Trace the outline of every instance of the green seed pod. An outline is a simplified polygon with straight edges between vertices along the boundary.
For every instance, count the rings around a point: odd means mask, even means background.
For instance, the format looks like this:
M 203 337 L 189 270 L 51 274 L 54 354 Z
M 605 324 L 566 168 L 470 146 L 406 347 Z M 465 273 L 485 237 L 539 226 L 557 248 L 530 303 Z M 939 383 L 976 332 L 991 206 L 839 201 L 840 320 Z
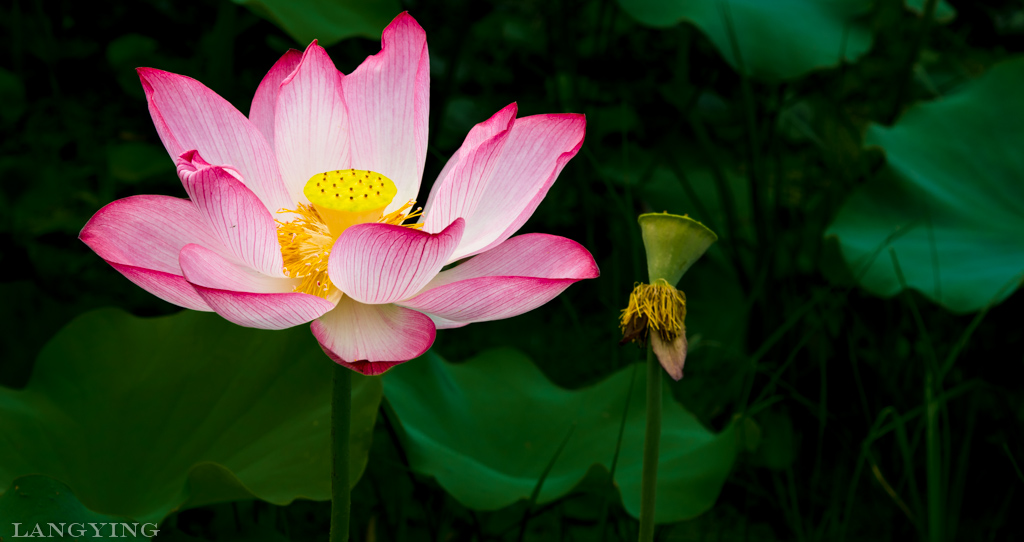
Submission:
M 665 213 L 647 213 L 639 216 L 638 221 L 641 228 L 646 252 L 650 284 L 654 284 L 660 279 L 664 279 L 670 286 L 676 286 L 683 275 L 695 261 L 701 257 L 713 242 L 717 241 L 717 235 L 701 223 L 686 216 L 681 216 Z

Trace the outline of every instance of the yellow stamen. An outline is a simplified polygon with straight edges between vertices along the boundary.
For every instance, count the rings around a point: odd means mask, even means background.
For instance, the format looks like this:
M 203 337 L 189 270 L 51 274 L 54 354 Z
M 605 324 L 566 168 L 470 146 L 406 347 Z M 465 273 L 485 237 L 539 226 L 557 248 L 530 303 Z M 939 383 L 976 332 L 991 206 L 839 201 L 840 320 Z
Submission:
M 655 329 L 664 340 L 670 341 L 684 332 L 685 328 L 686 304 L 685 294 L 672 286 L 664 279 L 659 279 L 653 284 L 637 283 L 631 293 L 628 307 L 621 312 L 620 327 L 624 333 L 629 329 L 635 340 L 642 342 L 646 337 L 648 328 Z
M 312 204 L 299 203 L 296 210 L 282 209 L 278 213 L 291 213 L 298 216 L 288 222 L 278 221 L 278 238 L 283 258 L 285 276 L 301 279 L 294 291 L 313 295 L 332 300 L 339 300 L 342 293 L 333 287 L 327 272 L 330 252 L 335 242 L 348 227 L 361 223 L 374 222 L 420 228 L 423 224 L 403 224 L 406 220 L 420 216 L 422 208 L 409 211 L 416 203 L 411 200 L 395 211 L 384 216 L 383 212 L 397 193 L 397 188 L 391 180 L 377 173 L 363 170 L 341 170 L 314 175 L 306 184 L 303 192 Z
M 402 223 L 409 219 L 416 218 L 422 215 L 422 207 L 408 212 L 405 210 L 412 208 L 415 204 L 415 200 L 410 200 L 395 211 L 381 218 L 378 222 L 395 225 L 403 225 L 410 228 L 419 229 L 423 227 L 423 223 L 407 224 Z
M 297 210 L 282 210 L 278 212 L 289 212 L 298 215 L 296 219 L 286 223 L 278 221 L 278 238 L 282 253 L 284 265 L 284 274 L 289 277 L 303 279 L 294 291 L 316 295 L 327 299 L 331 293 L 332 285 L 327 272 L 329 254 L 335 240 L 315 208 L 299 202 Z

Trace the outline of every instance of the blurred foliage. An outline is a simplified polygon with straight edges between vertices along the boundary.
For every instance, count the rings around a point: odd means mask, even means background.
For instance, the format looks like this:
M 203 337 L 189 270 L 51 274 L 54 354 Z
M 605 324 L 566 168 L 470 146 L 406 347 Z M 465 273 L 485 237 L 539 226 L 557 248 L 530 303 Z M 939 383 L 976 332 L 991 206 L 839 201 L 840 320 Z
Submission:
M 17 476 L 44 472 L 68 484 L 83 503 L 94 510 L 147 522 L 160 521 L 173 511 L 219 502 L 256 497 L 283 505 L 297 498 L 329 499 L 330 491 L 330 365 L 322 362 L 322 351 L 302 327 L 273 334 L 236 326 L 212 314 L 187 311 L 158 319 L 140 319 L 114 309 L 101 309 L 79 317 L 61 331 L 42 352 L 28 386 L 20 391 L 0 389 L 0 486 L 7 487 Z M 381 392 L 380 379 L 359 376 L 354 380 L 351 449 L 351 479 L 356 482 L 365 467 Z
M 238 4 L 243 5 L 283 29 L 303 47 L 317 38 L 322 46 L 332 45 L 343 39 L 355 36 L 368 37 L 379 37 L 383 29 L 401 10 L 398 0 L 231 0 Z
M 660 527 L 664 540 L 924 540 L 930 503 L 941 505 L 940 540 L 1011 540 L 1024 529 L 1019 467 L 1024 464 L 1024 384 L 1016 376 L 1024 363 L 1021 293 L 974 314 L 954 314 L 912 289 L 884 300 L 857 286 L 860 268 L 827 228 L 867 196 L 891 197 L 908 186 L 908 167 L 943 167 L 925 178 L 931 191 L 966 185 L 975 194 L 957 207 L 978 233 L 1008 231 L 989 207 L 1020 201 L 1012 125 L 984 128 L 981 119 L 1015 119 L 987 102 L 971 106 L 941 131 L 919 126 L 904 138 L 940 146 L 902 154 L 892 148 L 914 118 L 949 105 L 1012 66 L 1024 46 L 1024 7 L 1012 0 L 934 2 L 934 21 L 924 18 L 927 0 L 779 1 L 780 10 L 814 4 L 820 25 L 807 30 L 802 16 L 750 17 L 769 4 L 744 1 L 657 3 L 678 9 L 651 28 L 631 15 L 637 2 L 606 0 L 401 1 L 427 31 L 431 57 L 430 143 L 421 198 L 471 126 L 515 100 L 522 114 L 573 111 L 587 114 L 589 138 L 522 231 L 543 231 L 576 239 L 594 252 L 603 277 L 575 285 L 553 302 L 521 317 L 439 332 L 434 350 L 449 360 L 469 360 L 489 347 L 519 348 L 551 382 L 568 390 L 585 390 L 642 358 L 639 349 L 618 346 L 617 315 L 644 269 L 636 214 L 649 211 L 688 213 L 716 231 L 721 239 L 678 285 L 687 293 L 691 349 L 684 380 L 671 384 L 673 396 L 712 432 L 740 423 L 745 445 L 714 507 L 697 518 Z M 132 68 L 143 64 L 196 77 L 246 112 L 257 84 L 283 51 L 306 43 L 228 0 L 112 2 L 100 9 L 82 2 L 13 0 L 0 6 L 0 179 L 0 244 L 1 384 L 24 388 L 42 345 L 77 314 L 110 304 L 144 317 L 177 311 L 126 281 L 75 238 L 91 214 L 111 200 L 142 192 L 184 196 L 171 162 L 154 151 L 161 148 Z M 354 539 L 632 540 L 637 528 L 604 470 L 594 469 L 564 497 L 533 507 L 523 500 L 494 512 L 466 509 L 433 478 L 414 472 L 402 443 L 401 425 L 385 403 L 375 427 L 367 470 L 354 491 Z M 326 530 L 330 505 L 302 499 L 282 507 L 259 500 L 241 500 L 176 512 L 161 524 L 160 540 L 318 540 Z M 328 47 L 334 62 L 347 73 L 380 48 L 377 40 L 353 38 Z M 962 288 L 999 289 L 984 276 L 993 257 L 1011 258 L 1018 244 L 990 244 L 974 248 L 987 253 Z M 938 485 L 928 485 L 926 412 L 939 421 Z M 901 216 L 872 216 L 871 232 L 911 221 L 919 206 L 886 204 Z M 873 234 L 883 266 L 903 238 Z M 710 6 L 702 19 L 677 10 Z M 306 330 L 295 347 L 317 349 Z M 936 375 L 929 404 L 924 381 Z M 918 270 L 935 275 L 929 258 Z M 99 397 L 91 408 L 113 408 Z M 124 369 L 141 362 L 125 356 Z
M 939 0 L 934 9 L 934 16 L 937 21 L 942 22 L 947 22 L 953 19 L 957 11 L 944 0 Z M 906 7 L 917 14 L 923 15 L 926 5 L 927 0 L 905 0 Z
M 656 27 L 670 26 L 681 21 L 691 22 L 711 41 L 729 64 L 739 72 L 764 80 L 790 79 L 815 69 L 835 66 L 843 62 L 856 60 L 868 50 L 872 41 L 871 31 L 862 18 L 871 6 L 871 0 L 778 0 L 771 2 L 751 0 L 618 0 L 623 10 L 642 23 Z

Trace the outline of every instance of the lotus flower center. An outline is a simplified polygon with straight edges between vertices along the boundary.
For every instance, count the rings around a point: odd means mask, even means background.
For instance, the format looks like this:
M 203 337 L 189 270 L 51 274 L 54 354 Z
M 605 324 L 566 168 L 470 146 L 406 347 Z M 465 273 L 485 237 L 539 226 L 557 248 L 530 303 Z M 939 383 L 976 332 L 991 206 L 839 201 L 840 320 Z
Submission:
M 330 252 L 335 242 L 347 228 L 357 224 L 374 222 L 420 228 L 423 224 L 403 224 L 407 219 L 419 217 L 421 210 L 409 211 L 415 203 L 412 199 L 394 212 L 384 215 L 384 211 L 397 194 L 397 187 L 390 179 L 378 173 L 365 170 L 338 170 L 314 175 L 306 184 L 302 192 L 311 204 L 298 203 L 296 210 L 282 209 L 278 213 L 291 213 L 297 216 L 288 222 L 278 221 L 278 238 L 282 253 L 285 275 L 291 278 L 302 279 L 293 291 L 313 295 L 332 300 L 340 300 L 341 292 L 333 287 L 327 272 Z

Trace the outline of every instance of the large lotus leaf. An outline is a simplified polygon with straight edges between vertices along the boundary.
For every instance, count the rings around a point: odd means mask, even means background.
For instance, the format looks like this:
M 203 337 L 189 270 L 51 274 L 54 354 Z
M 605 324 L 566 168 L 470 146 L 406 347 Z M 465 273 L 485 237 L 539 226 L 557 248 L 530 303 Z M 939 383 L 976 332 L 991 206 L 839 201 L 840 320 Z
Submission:
M 619 0 L 620 7 L 643 24 L 656 27 L 670 27 L 682 21 L 691 22 L 704 33 L 733 67 L 739 69 L 741 64 L 747 74 L 761 79 L 772 80 L 796 78 L 811 70 L 836 66 L 842 58 L 852 62 L 870 49 L 872 36 L 867 26 L 860 18 L 872 6 L 870 0 Z M 738 48 L 740 59 L 734 54 Z
M 401 7 L 396 0 L 232 0 L 238 4 L 244 5 L 257 14 L 273 23 L 286 32 L 302 46 L 309 44 L 313 39 L 317 39 L 321 45 L 328 46 L 346 38 L 357 36 L 372 38 L 379 38 L 383 30 L 401 11 Z
M 150 540 L 145 534 L 155 534 L 156 524 L 143 525 L 124 518 L 99 514 L 88 509 L 79 502 L 67 486 L 47 476 L 32 475 L 18 478 L 0 497 L 0 540 L 13 540 L 17 538 L 64 538 L 99 540 Z
M 872 124 L 866 135 L 866 144 L 880 146 L 886 153 L 889 171 L 848 198 L 827 233 L 838 236 L 843 254 L 855 274 L 864 273 L 860 284 L 877 295 L 892 296 L 902 289 L 888 248 L 893 248 L 907 285 L 955 312 L 971 312 L 1008 297 L 1015 289 L 1014 282 L 1024 271 L 1024 103 L 1019 94 L 1024 85 L 1024 57 L 994 65 L 990 72 L 950 96 L 911 108 L 892 128 Z
M 283 331 L 262 331 L 235 326 L 212 314 L 186 311 L 169 317 L 142 319 L 111 308 L 85 313 L 60 331 L 42 350 L 27 388 L 19 391 L 0 388 L 0 487 L 8 487 L 18 475 L 42 473 L 66 483 L 85 506 L 97 512 L 129 517 L 139 521 L 158 521 L 174 510 L 252 497 L 283 505 L 299 497 L 323 501 L 330 498 L 330 392 L 333 367 L 305 326 Z M 354 484 L 364 470 L 381 392 L 379 378 L 354 377 L 351 473 Z
M 579 483 L 593 464 L 610 468 L 634 370 L 635 377 L 615 480 L 628 513 L 639 516 L 645 404 L 645 369 L 628 367 L 596 385 L 579 390 L 566 390 L 551 384 L 524 354 L 508 349 L 490 350 L 463 364 L 449 364 L 433 353 L 389 371 L 384 378 L 384 390 L 406 433 L 405 444 L 410 463 L 417 472 L 434 476 L 449 493 L 471 509 L 492 510 L 529 498 L 546 466 L 557 456 L 536 502 L 545 503 L 563 496 Z M 712 506 L 734 461 L 738 442 L 731 427 L 718 435 L 710 432 L 673 400 L 666 389 L 658 485 L 656 522 L 671 522 L 693 517 Z M 566 447 L 557 455 L 563 441 Z

